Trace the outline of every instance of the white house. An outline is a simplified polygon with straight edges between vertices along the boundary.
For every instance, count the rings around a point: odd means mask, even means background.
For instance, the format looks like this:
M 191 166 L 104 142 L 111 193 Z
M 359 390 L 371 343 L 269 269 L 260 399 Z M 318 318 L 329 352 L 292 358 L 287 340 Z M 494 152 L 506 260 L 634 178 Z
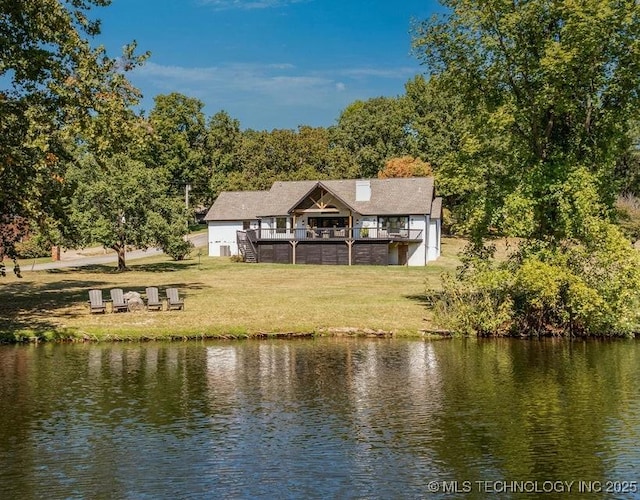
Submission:
M 208 225 L 209 256 L 242 255 L 246 261 L 263 262 L 333 264 L 366 264 L 423 266 L 439 257 L 440 249 L 442 200 L 435 197 L 434 181 L 432 177 L 414 178 L 275 182 L 269 191 L 222 192 L 204 218 Z

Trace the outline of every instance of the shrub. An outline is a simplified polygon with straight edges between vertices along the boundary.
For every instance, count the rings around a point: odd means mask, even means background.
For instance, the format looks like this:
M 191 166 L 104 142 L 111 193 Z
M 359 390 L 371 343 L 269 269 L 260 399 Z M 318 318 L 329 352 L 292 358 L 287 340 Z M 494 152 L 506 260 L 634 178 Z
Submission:
M 38 234 L 34 234 L 25 238 L 25 239 L 20 242 L 15 244 L 16 255 L 20 258 L 26 259 L 31 258 L 46 257 L 51 255 L 51 242 Z
M 443 290 L 434 302 L 434 319 L 438 325 L 461 334 L 492 335 L 569 335 L 628 336 L 640 332 L 640 256 L 617 227 L 607 222 L 593 218 L 588 223 L 588 233 L 583 242 L 567 241 L 555 245 L 543 242 L 527 241 L 510 260 L 498 263 L 493 260 L 490 252 L 474 259 L 466 258 L 460 273 L 456 277 L 448 276 L 443 282 Z
M 181 235 L 168 235 L 162 244 L 163 252 L 172 257 L 176 261 L 184 260 L 189 254 L 191 250 L 194 246 L 192 242 L 183 238 Z

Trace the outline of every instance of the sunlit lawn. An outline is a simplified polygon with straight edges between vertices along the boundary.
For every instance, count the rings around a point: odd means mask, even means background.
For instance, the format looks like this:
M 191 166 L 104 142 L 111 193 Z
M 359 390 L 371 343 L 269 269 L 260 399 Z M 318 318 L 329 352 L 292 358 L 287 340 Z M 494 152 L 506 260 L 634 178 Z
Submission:
M 24 337 L 118 339 L 212 336 L 238 336 L 277 332 L 314 333 L 347 329 L 392 332 L 398 334 L 415 334 L 429 327 L 424 302 L 425 287 L 437 287 L 441 272 L 454 269 L 458 262 L 456 255 L 464 244 L 461 240 L 444 239 L 442 258 L 426 267 L 330 266 L 258 264 L 233 263 L 227 258 L 194 257 L 182 262 L 174 262 L 164 255 L 130 262 L 130 272 L 116 273 L 110 265 L 52 271 L 24 272 L 22 280 L 10 275 L 0 280 L 0 338 L 10 339 Z M 89 289 L 100 288 L 107 299 L 110 287 L 143 293 L 146 286 L 158 286 L 163 294 L 166 286 L 178 287 L 187 304 L 184 311 L 139 312 L 90 314 L 87 303 Z

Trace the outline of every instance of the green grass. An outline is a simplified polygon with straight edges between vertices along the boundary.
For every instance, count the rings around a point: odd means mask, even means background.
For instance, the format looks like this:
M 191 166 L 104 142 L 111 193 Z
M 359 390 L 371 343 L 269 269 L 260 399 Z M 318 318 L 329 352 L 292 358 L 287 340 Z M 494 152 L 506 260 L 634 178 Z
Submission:
M 0 281 L 0 340 L 11 341 L 26 339 L 84 339 L 99 340 L 216 337 L 238 337 L 271 334 L 315 334 L 340 331 L 416 334 L 428 327 L 424 293 L 426 285 L 437 288 L 441 272 L 454 269 L 458 262 L 457 253 L 463 244 L 460 240 L 446 239 L 443 243 L 443 256 L 427 267 L 327 266 L 232 263 L 228 258 L 197 257 L 181 262 L 174 262 L 164 255 L 130 262 L 131 271 L 117 274 L 110 265 L 24 273 L 21 280 L 10 274 Z M 185 300 L 185 311 L 138 312 L 97 315 L 90 315 L 87 304 L 89 288 L 101 288 L 106 299 L 110 288 L 118 287 L 143 293 L 146 286 L 158 286 L 163 294 L 165 287 L 176 286 Z

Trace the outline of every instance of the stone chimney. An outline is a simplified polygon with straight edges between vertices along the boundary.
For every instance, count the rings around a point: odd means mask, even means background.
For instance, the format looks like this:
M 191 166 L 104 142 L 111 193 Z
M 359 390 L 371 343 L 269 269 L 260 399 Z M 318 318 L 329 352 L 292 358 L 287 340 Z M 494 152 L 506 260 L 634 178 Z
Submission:
M 356 180 L 356 202 L 365 202 L 370 201 L 371 195 L 371 187 L 370 180 Z

